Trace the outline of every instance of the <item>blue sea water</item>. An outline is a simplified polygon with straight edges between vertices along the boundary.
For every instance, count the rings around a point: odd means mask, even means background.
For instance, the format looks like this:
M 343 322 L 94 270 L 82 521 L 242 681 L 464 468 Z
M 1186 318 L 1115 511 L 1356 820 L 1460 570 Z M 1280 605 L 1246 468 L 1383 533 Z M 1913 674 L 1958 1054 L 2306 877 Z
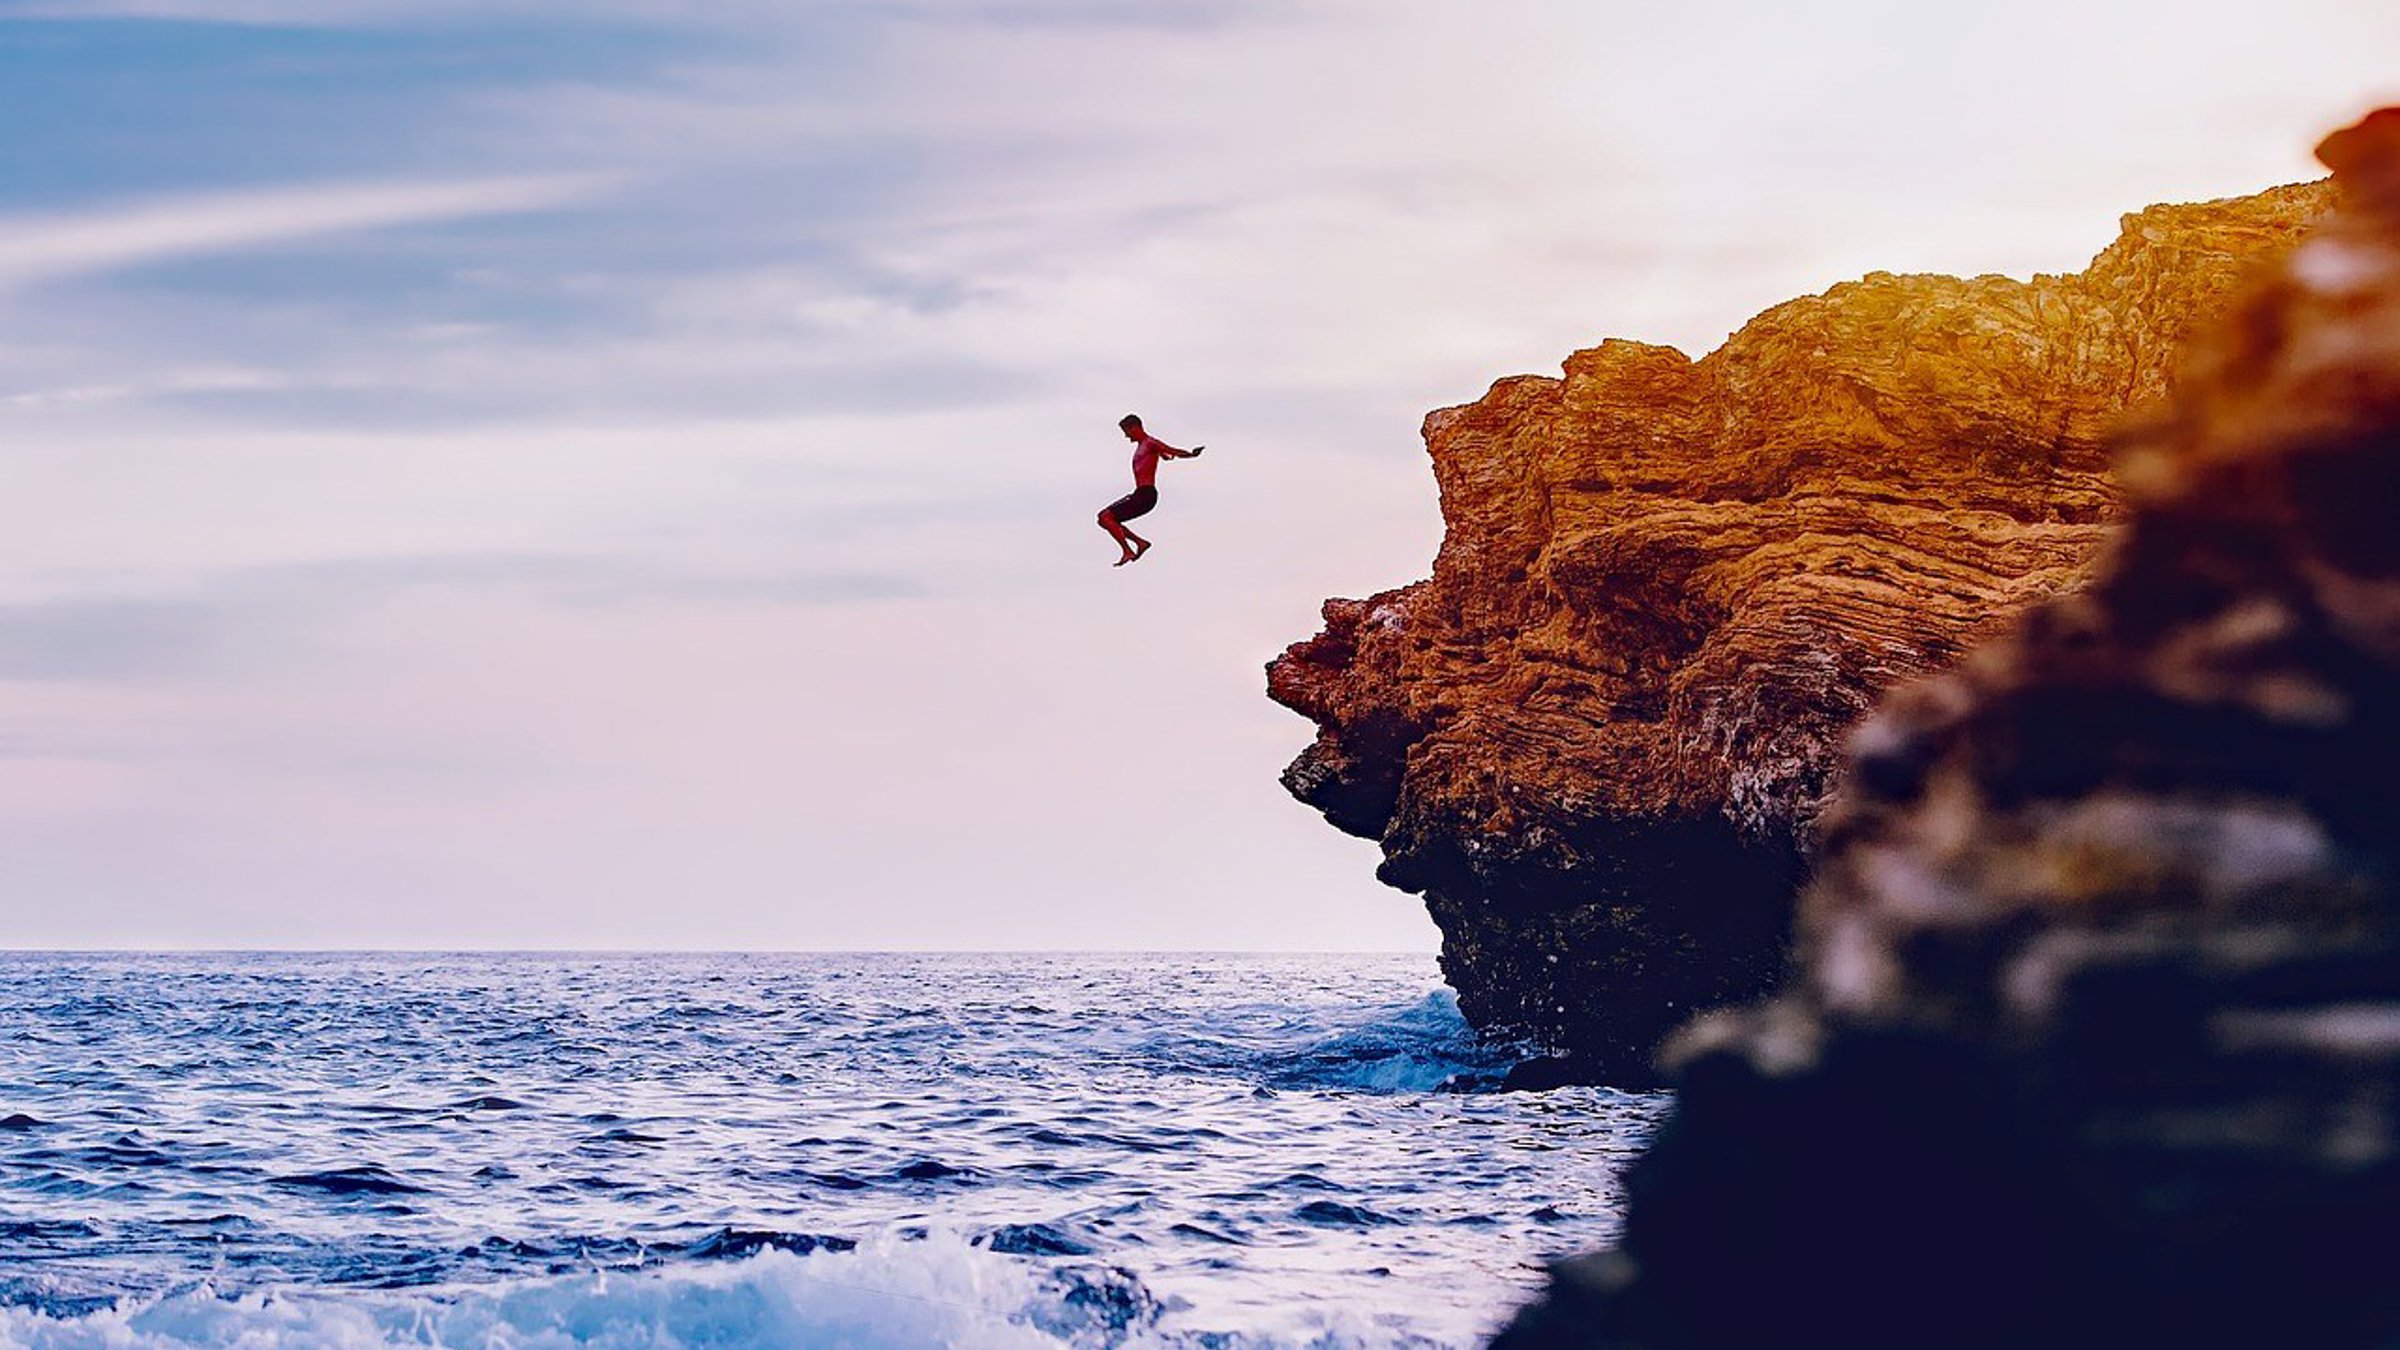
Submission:
M 1426 1347 L 1476 1344 L 1537 1284 L 1542 1261 L 1607 1240 L 1616 1226 L 1618 1173 L 1662 1115 L 1665 1098 L 1580 1088 L 1538 1095 L 1489 1091 L 1512 1056 L 1474 1041 L 1426 957 L 1143 955 L 15 955 L 0 956 L 0 1347 L 744 1347 Z

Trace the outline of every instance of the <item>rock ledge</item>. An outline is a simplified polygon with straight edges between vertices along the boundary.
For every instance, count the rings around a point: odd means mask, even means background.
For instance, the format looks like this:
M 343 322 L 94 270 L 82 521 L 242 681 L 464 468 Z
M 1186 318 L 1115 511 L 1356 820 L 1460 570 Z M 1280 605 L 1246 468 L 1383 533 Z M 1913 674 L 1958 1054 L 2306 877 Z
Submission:
M 1424 424 L 1448 530 L 1429 580 L 1361 600 L 1327 601 L 1324 630 L 1268 666 L 1269 695 L 1318 723 L 1319 737 L 1284 773 L 1287 788 L 1344 830 L 1382 842 L 1384 881 L 1422 894 L 1444 934 L 1443 966 L 1470 1020 L 1566 1050 L 1587 1075 L 1629 1085 L 1645 1079 L 1658 1038 L 1691 1011 L 1762 995 L 1785 960 L 1794 896 L 1810 865 L 1843 734 L 1886 687 L 1947 665 L 2022 609 L 2081 583 L 2119 504 L 2102 441 L 2123 409 L 2165 393 L 2193 325 L 2220 310 L 2247 269 L 2287 250 L 2330 200 L 2325 184 L 2303 184 L 2218 203 L 2155 207 L 2124 217 L 2121 236 L 2081 273 L 2030 280 L 1876 274 L 1769 310 L 1698 362 L 1668 348 L 1614 340 L 1568 358 L 1562 378 L 1506 378 L 1476 403 L 1433 413 Z

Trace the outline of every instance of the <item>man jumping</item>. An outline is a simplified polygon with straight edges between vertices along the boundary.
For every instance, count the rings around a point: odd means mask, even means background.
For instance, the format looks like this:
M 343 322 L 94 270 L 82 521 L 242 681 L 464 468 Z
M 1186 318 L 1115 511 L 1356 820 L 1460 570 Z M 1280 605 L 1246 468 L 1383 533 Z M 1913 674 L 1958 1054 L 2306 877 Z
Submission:
M 1123 522 L 1146 514 L 1157 506 L 1158 497 L 1154 482 L 1159 459 L 1197 458 L 1205 446 L 1184 450 L 1173 447 L 1146 433 L 1138 415 L 1128 415 L 1118 423 L 1125 436 L 1136 444 L 1131 463 L 1136 486 L 1132 492 L 1105 507 L 1097 516 L 1097 522 L 1119 545 L 1123 554 L 1114 566 L 1122 566 L 1145 555 L 1152 543 L 1129 530 Z

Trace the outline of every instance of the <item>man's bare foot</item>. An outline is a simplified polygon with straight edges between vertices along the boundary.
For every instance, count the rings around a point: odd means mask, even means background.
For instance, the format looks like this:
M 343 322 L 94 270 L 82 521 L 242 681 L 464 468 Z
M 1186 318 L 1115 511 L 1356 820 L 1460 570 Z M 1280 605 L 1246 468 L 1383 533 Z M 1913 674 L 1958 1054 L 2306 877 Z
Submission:
M 1136 546 L 1129 560 L 1137 560 L 1146 554 L 1152 545 L 1150 541 L 1144 540 L 1135 540 Z
M 1112 566 L 1120 567 L 1135 560 L 1139 555 L 1133 552 L 1127 552 L 1116 562 Z

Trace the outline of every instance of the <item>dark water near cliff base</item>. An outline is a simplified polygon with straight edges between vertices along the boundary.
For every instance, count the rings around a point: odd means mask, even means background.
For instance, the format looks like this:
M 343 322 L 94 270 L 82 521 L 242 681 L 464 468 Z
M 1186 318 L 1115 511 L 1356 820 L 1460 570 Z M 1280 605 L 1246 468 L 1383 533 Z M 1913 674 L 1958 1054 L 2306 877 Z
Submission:
M 1412 1346 L 1472 1344 L 1536 1283 L 1541 1259 L 1605 1241 L 1615 1227 L 1616 1174 L 1657 1120 L 1665 1099 L 1582 1088 L 1541 1095 L 1482 1092 L 1510 1060 L 1471 1039 L 1426 957 L 1151 956 L 70 956 L 0 955 L 0 1347 L 163 1347 Z

